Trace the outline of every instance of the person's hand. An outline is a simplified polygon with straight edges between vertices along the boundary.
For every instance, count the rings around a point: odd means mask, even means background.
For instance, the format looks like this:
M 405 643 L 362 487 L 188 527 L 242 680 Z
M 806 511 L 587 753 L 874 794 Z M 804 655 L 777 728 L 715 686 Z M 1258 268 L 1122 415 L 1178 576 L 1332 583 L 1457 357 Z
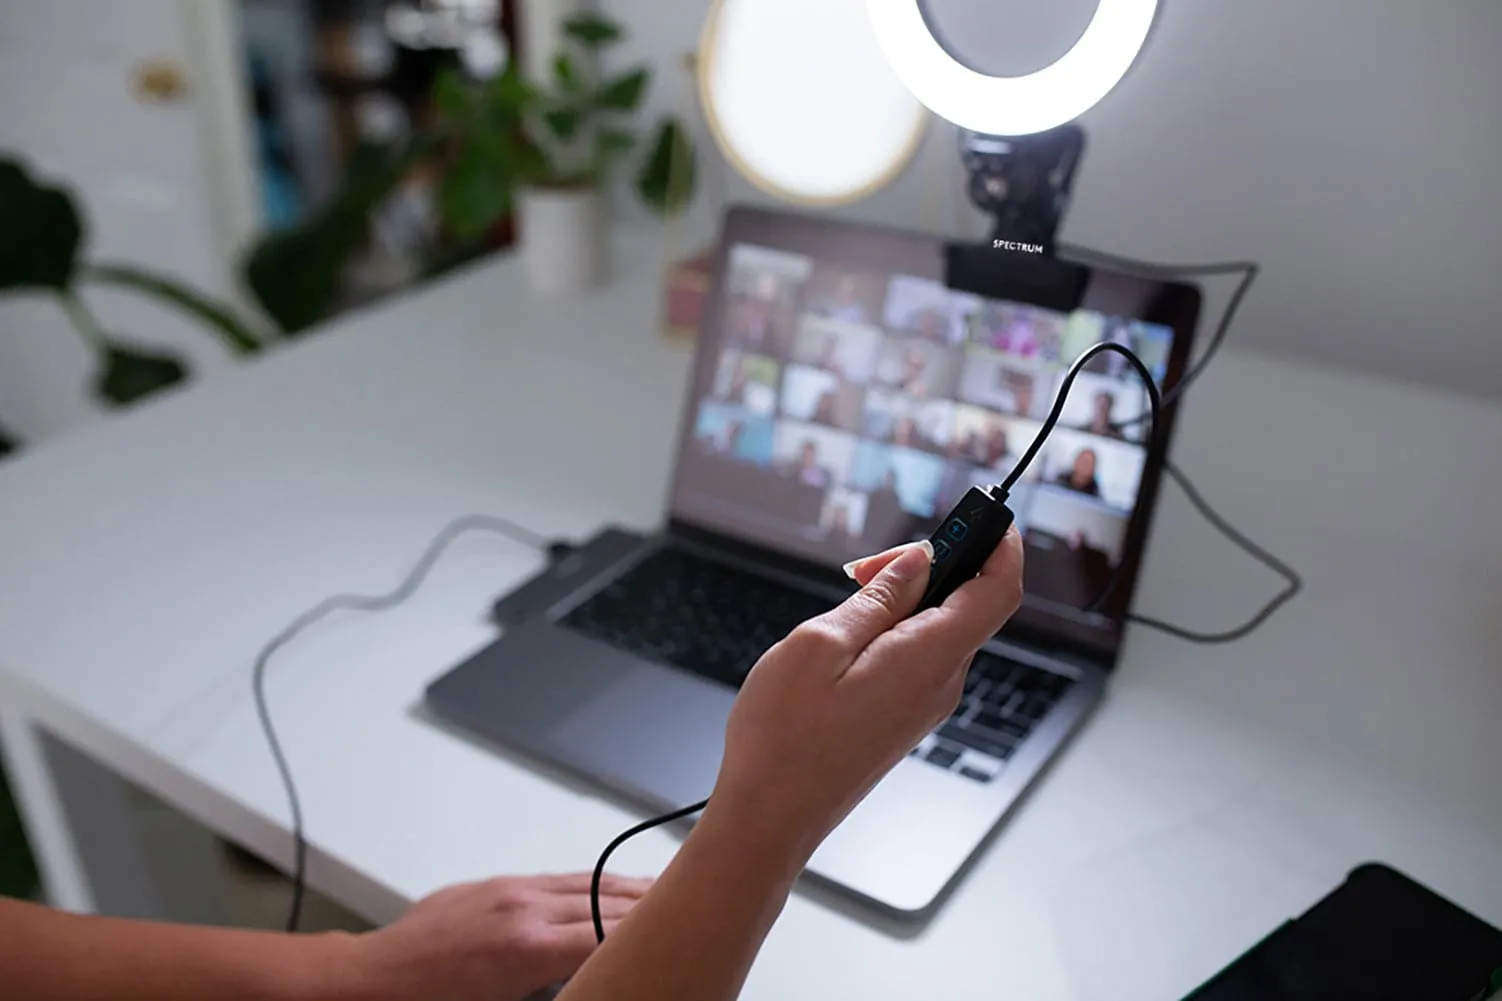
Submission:
M 357 937 L 354 943 L 362 984 L 355 996 L 394 1001 L 517 1001 L 573 975 L 596 946 L 589 896 L 591 874 L 501 878 L 447 887 L 416 903 L 396 923 Z M 653 881 L 606 875 L 601 884 L 601 911 L 608 933 L 652 885 Z
M 1012 529 L 977 577 L 958 588 L 943 605 L 912 616 L 928 583 L 931 551 L 927 543 L 904 546 L 854 563 L 847 569 L 863 588 L 838 607 L 803 624 L 765 654 L 751 670 L 730 713 L 721 771 L 707 810 L 733 818 L 729 826 L 761 825 L 756 833 L 779 832 L 798 841 L 799 851 L 811 852 L 887 772 L 958 706 L 972 656 L 1013 614 L 1021 602 L 1023 550 L 1018 532 Z

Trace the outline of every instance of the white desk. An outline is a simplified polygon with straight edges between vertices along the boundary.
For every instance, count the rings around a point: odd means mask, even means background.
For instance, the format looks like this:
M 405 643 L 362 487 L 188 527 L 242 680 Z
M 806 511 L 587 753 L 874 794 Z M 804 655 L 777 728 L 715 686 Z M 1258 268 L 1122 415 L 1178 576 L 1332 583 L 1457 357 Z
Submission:
M 1495 923 L 1502 923 L 1502 542 L 1495 520 L 1502 483 L 1502 409 L 1231 354 L 1190 394 L 1176 455 L 1216 505 L 1306 574 L 1308 591 L 1246 642 L 1205 649 L 1137 630 L 1107 704 L 927 929 L 904 937 L 801 892 L 791 902 L 746 986 L 747 999 L 908 998 L 1176 998 L 1368 858 L 1389 861 Z M 100 854 L 65 774 L 39 751 L 48 732 L 269 859 L 290 862 L 286 803 L 252 709 L 248 667 L 259 645 L 299 612 L 332 592 L 380 592 L 395 584 L 442 525 L 463 512 L 493 511 L 543 532 L 585 537 L 607 520 L 647 528 L 660 519 L 689 353 L 658 340 L 654 254 L 632 255 L 611 288 L 579 302 L 536 301 L 511 263 L 496 263 L 345 323 L 248 368 L 0 467 L 0 727 L 56 902 L 85 910 L 98 899 Z M 423 684 L 490 639 L 488 601 L 539 566 L 539 557 L 503 540 L 472 536 L 451 550 L 413 602 L 381 616 L 344 616 L 308 633 L 273 662 L 268 692 L 306 806 L 313 886 L 379 922 L 443 883 L 505 872 L 582 869 L 637 814 L 521 761 L 445 732 L 415 715 Z M 1204 628 L 1232 625 L 1260 604 L 1277 582 L 1200 522 L 1168 485 L 1137 607 Z M 621 850 L 622 871 L 658 872 L 678 842 L 656 831 Z

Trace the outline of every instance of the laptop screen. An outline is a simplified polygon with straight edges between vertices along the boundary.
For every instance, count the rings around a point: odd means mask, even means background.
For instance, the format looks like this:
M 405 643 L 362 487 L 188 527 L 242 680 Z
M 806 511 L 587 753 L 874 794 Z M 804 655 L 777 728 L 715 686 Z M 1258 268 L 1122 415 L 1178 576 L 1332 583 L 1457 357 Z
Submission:
M 895 234 L 873 230 L 869 242 L 893 241 L 887 253 L 853 253 L 837 239 L 803 247 L 771 230 L 738 234 L 728 228 L 713 315 L 703 324 L 695 384 L 674 495 L 674 514 L 758 544 L 831 566 L 928 535 L 969 486 L 1000 482 L 1035 437 L 1070 363 L 1094 342 L 1112 339 L 1134 350 L 1163 385 L 1174 354 L 1176 331 L 1166 323 L 1101 310 L 1100 290 L 1067 309 L 955 290 L 945 283 L 939 243 L 909 236 L 905 255 Z M 1026 608 L 1057 623 L 1110 632 L 1121 612 L 1085 613 L 1140 540 L 1132 537 L 1148 463 L 1146 420 L 1116 430 L 1112 425 L 1143 416 L 1148 398 L 1134 372 L 1118 354 L 1095 357 L 1075 383 L 1056 429 L 1010 497 L 1025 547 Z M 1131 304 L 1131 295 L 1104 298 Z

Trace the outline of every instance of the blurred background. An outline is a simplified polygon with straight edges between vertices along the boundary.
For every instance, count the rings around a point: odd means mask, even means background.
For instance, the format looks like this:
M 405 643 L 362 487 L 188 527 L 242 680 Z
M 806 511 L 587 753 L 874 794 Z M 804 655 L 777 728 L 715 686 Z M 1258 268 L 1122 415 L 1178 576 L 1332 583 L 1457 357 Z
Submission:
M 1488 0 L 1374 7 L 1363 0 L 1228 5 L 1181 0 L 1164 4 L 1149 52 L 1123 85 L 1081 118 L 1090 142 L 1062 238 L 1147 259 L 1260 258 L 1267 270 L 1236 331 L 1239 344 L 1473 394 L 1502 395 L 1502 341 L 1494 332 L 1502 294 L 1492 276 L 1502 262 L 1502 227 L 1493 166 L 1502 154 L 1502 118 L 1494 113 L 1502 67 L 1491 55 L 1502 30 L 1502 7 Z M 246 279 L 246 260 L 271 234 L 292 232 L 371 177 L 352 167 L 362 146 L 393 148 L 443 118 L 436 83 L 447 69 L 484 81 L 513 64 L 549 73 L 556 20 L 590 5 L 561 0 L 7 0 L 0 2 L 0 156 L 23 158 L 40 177 L 69 185 L 87 217 L 87 257 L 149 268 L 266 320 L 267 304 Z M 366 191 L 358 239 L 334 238 L 339 280 L 300 301 L 269 303 L 272 322 L 295 328 L 413 284 L 476 255 L 507 250 L 515 239 L 512 217 L 472 190 L 467 201 L 451 162 L 423 161 Z M 725 200 L 774 201 L 721 164 L 703 131 L 691 71 L 684 67 L 710 7 L 708 0 L 606 0 L 599 8 L 620 36 L 598 52 L 602 77 L 636 66 L 650 73 L 633 112 L 643 163 L 664 115 L 681 124 L 700 182 L 671 252 L 686 254 L 707 240 Z M 0 296 L 0 421 L 12 440 L 44 437 L 98 414 L 85 377 L 87 352 L 50 301 L 28 294 Z M 1008 4 L 936 0 L 930 13 L 971 65 L 1010 73 L 1052 60 L 1078 37 L 1094 8 L 1092 0 Z M 976 233 L 981 222 L 963 195 L 951 127 L 932 122 L 919 155 L 894 183 L 835 214 L 957 233 Z M 227 352 L 184 317 L 110 286 L 88 292 L 105 322 L 144 344 L 169 346 L 204 376 L 228 363 Z M 616 218 L 661 227 L 663 214 L 631 191 L 641 174 L 635 162 L 607 181 Z M 323 269 L 331 251 L 302 248 L 306 256 L 265 254 L 269 276 L 310 255 Z

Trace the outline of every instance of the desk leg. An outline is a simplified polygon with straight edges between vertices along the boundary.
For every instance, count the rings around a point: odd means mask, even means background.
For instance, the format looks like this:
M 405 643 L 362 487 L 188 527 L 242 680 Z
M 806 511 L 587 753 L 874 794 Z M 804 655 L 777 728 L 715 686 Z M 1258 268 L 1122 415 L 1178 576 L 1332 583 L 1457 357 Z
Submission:
M 210 833 L 154 802 L 108 768 L 45 732 L 20 713 L 0 711 L 0 728 L 8 769 L 41 875 L 47 902 L 66 910 L 135 918 L 213 924 L 228 924 L 223 868 L 217 863 L 217 843 Z
M 44 899 L 57 908 L 86 914 L 96 910 L 94 898 L 63 807 L 61 795 L 48 766 L 42 735 L 29 719 L 18 711 L 0 708 L 0 738 L 9 781 L 40 875 Z

